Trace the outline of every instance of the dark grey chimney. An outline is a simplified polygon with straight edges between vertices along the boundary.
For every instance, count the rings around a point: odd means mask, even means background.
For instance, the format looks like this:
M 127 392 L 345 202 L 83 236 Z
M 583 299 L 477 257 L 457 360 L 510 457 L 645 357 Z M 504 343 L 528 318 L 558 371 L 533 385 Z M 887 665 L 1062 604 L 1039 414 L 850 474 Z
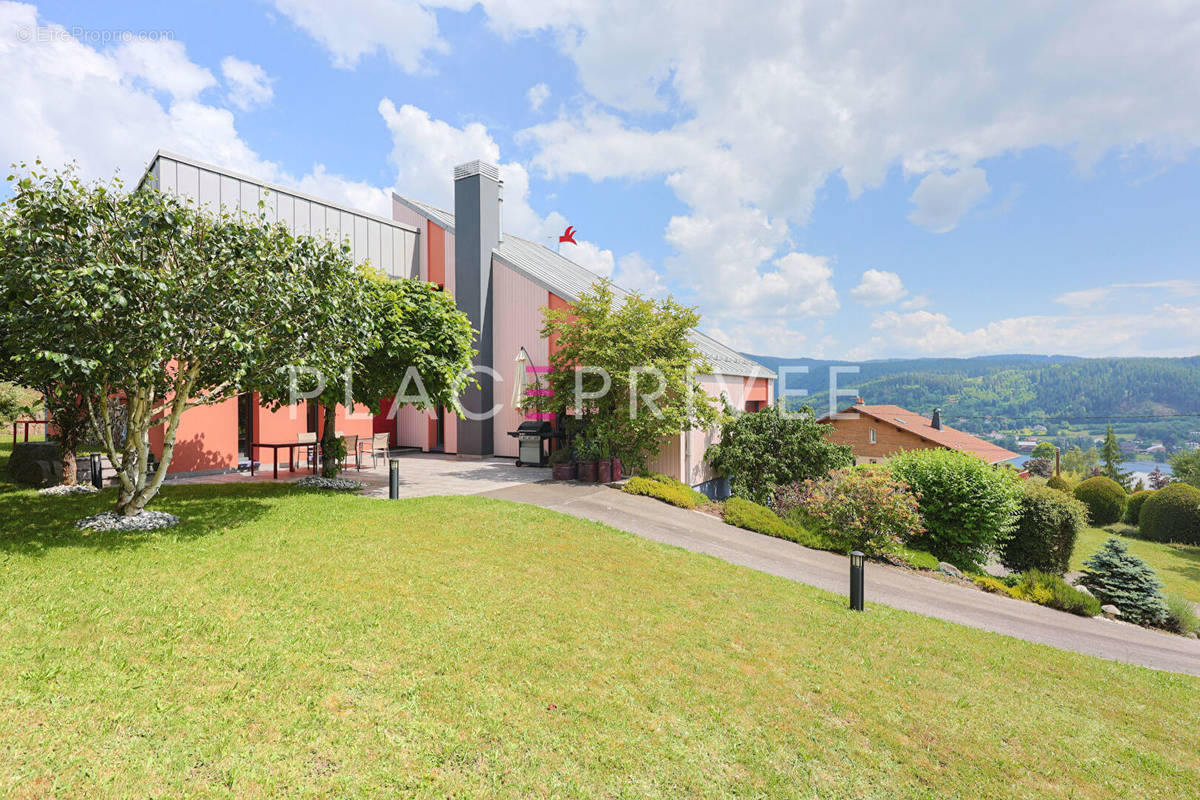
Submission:
M 942 430 L 941 409 L 936 407 L 933 412 L 931 423 L 931 427 L 938 430 Z
M 500 241 L 500 203 L 502 183 L 496 166 L 482 161 L 473 161 L 454 168 L 455 194 L 455 297 L 458 308 L 467 315 L 473 328 L 478 332 L 474 347 L 479 351 L 474 362 L 477 368 L 493 368 L 491 264 L 492 251 Z M 494 404 L 494 388 L 492 378 L 481 372 L 475 372 L 479 387 L 466 389 L 461 398 L 464 411 L 476 417 L 461 416 L 457 421 L 457 451 L 460 456 L 491 456 L 494 451 L 494 420 L 477 418 L 489 413 Z

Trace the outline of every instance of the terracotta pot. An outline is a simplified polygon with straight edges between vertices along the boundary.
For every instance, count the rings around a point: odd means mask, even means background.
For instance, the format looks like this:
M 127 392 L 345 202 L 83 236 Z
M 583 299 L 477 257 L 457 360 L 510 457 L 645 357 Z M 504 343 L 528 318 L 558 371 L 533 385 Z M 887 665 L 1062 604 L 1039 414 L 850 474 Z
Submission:
M 611 459 L 606 458 L 597 461 L 597 472 L 598 482 L 603 483 L 608 483 L 612 481 L 612 475 L 611 468 L 612 466 Z
M 622 479 L 624 476 L 624 471 L 622 462 L 619 457 L 613 457 L 611 460 L 612 480 L 616 481 Z
M 578 480 L 584 482 L 596 482 L 597 478 L 597 461 L 580 461 L 578 464 Z
M 552 476 L 554 480 L 575 480 L 577 473 L 577 462 L 561 462 L 553 465 L 552 470 Z

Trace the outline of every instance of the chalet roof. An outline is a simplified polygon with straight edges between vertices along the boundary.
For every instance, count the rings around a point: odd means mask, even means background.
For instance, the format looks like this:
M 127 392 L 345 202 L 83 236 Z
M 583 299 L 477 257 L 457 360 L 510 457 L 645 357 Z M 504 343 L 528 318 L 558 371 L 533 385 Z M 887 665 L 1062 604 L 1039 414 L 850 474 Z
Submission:
M 856 404 L 845 409 L 843 413 L 856 412 L 893 426 L 900 430 L 906 430 L 921 438 L 947 448 L 971 453 L 991 465 L 1019 457 L 1018 454 L 943 423 L 941 428 L 934 428 L 930 419 L 897 405 L 878 405 Z M 830 421 L 827 415 L 822 421 Z

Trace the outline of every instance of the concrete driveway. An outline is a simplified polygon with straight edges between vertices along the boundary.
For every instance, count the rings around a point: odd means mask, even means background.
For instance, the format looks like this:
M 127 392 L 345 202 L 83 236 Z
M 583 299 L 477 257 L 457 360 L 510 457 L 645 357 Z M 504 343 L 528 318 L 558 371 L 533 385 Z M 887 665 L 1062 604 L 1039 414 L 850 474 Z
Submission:
M 874 602 L 1058 648 L 1158 669 L 1200 675 L 1200 641 L 1099 618 L 1090 619 L 944 582 L 894 568 L 868 564 L 866 578 L 867 601 Z M 654 540 L 845 595 L 848 591 L 848 559 L 835 554 L 808 549 L 786 541 L 729 526 L 709 515 L 674 507 L 650 498 L 630 495 L 606 486 L 548 482 L 521 484 L 484 492 L 488 496 L 531 504 L 602 523 Z

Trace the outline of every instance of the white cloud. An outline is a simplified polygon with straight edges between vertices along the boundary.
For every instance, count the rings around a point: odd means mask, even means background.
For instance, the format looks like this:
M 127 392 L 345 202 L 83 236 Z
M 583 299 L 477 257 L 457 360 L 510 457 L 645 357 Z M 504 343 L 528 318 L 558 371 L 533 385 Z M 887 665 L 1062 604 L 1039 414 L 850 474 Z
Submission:
M 869 306 L 885 305 L 899 300 L 905 296 L 907 292 L 899 275 L 893 272 L 870 269 L 863 273 L 860 282 L 850 293 L 855 299 Z
M 191 99 L 204 90 L 216 84 L 216 80 L 210 71 L 191 62 L 181 41 L 162 39 L 134 39 L 120 45 L 113 53 L 113 59 L 126 80 L 136 79 L 155 89 L 167 92 L 175 99 Z
M 1066 292 L 1056 297 L 1054 301 L 1075 310 L 1082 310 L 1090 308 L 1098 304 L 1111 294 L 1111 289 L 1107 287 L 1096 288 Z
M 231 103 L 243 110 L 268 103 L 273 97 L 273 80 L 261 66 L 228 55 L 221 62 L 222 73 L 228 87 L 228 96 Z
M 527 99 L 532 110 L 538 111 L 546 100 L 550 95 L 550 88 L 544 83 L 538 83 L 531 87 L 527 93 Z
M 635 252 L 623 256 L 617 261 L 617 265 L 613 280 L 620 287 L 630 291 L 638 292 L 646 296 L 660 298 L 665 297 L 668 293 L 662 274 L 657 270 L 643 257 Z
M 909 310 L 924 309 L 933 303 L 931 299 L 927 294 L 923 293 L 910 297 L 900 304 L 902 309 Z
M 608 249 L 602 249 L 590 241 L 580 240 L 575 244 L 569 243 L 563 243 L 559 245 L 559 253 L 569 259 L 602 277 L 611 278 L 614 272 L 616 260 L 612 251 Z
M 949 174 L 938 171 L 931 172 L 923 178 L 910 198 L 916 207 L 909 215 L 908 219 L 915 224 L 937 233 L 943 233 L 953 229 L 967 212 L 990 192 L 985 172 L 976 166 Z

